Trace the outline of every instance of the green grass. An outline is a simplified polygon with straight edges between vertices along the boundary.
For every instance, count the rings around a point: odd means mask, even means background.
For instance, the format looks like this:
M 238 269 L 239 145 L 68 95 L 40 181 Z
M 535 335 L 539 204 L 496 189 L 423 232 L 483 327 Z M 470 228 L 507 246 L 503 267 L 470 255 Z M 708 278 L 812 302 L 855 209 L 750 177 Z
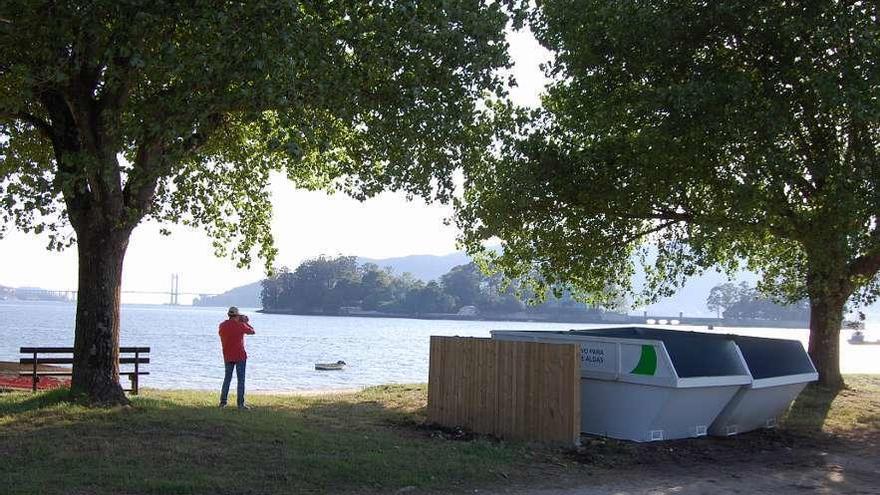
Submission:
M 424 386 L 375 387 L 356 394 L 342 394 L 320 397 L 250 395 L 251 411 L 217 410 L 215 393 L 148 390 L 134 399 L 132 408 L 92 409 L 66 402 L 64 391 L 0 396 L 0 493 L 163 493 L 271 493 L 392 490 L 403 487 L 437 488 L 463 483 L 478 483 L 496 479 L 523 459 L 524 447 L 486 440 L 460 442 L 433 437 L 430 430 L 416 427 L 422 419 L 426 392 Z
M 852 436 L 861 436 L 867 434 L 880 434 L 880 375 L 847 375 L 845 379 L 847 386 L 844 390 L 832 390 L 816 385 L 810 385 L 802 392 L 784 419 L 782 425 L 786 431 L 797 434 L 813 434 L 819 432 L 833 435 Z
M 147 390 L 133 401 L 132 408 L 94 409 L 67 402 L 65 391 L 0 394 L 0 494 L 131 494 L 336 493 L 393 492 L 408 485 L 423 489 L 481 487 L 505 482 L 509 478 L 523 481 L 530 475 L 563 471 L 576 475 L 584 464 L 628 471 L 634 462 L 666 462 L 656 453 L 676 450 L 675 462 L 704 463 L 707 449 L 727 458 L 748 457 L 750 448 L 765 450 L 790 446 L 813 448 L 809 442 L 776 440 L 823 437 L 845 441 L 877 436 L 880 431 L 880 376 L 847 376 L 849 388 L 837 393 L 811 386 L 800 396 L 776 433 L 740 435 L 741 440 L 699 439 L 653 444 L 636 444 L 597 439 L 591 440 L 577 453 L 478 438 L 460 442 L 423 426 L 426 390 L 424 385 L 374 387 L 361 392 L 320 396 L 250 395 L 253 411 L 217 410 L 215 393 Z

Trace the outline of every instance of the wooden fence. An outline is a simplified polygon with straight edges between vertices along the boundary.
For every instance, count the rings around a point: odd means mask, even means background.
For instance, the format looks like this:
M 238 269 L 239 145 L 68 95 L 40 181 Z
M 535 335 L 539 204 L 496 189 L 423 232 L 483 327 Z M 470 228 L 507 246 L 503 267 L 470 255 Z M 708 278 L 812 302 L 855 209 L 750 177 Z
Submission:
M 579 349 L 576 344 L 553 344 L 501 341 L 491 339 L 432 336 L 430 344 L 429 384 L 428 389 L 428 422 L 449 427 L 463 427 L 475 432 L 490 434 L 503 438 L 571 445 L 578 445 L 580 433 L 580 371 Z

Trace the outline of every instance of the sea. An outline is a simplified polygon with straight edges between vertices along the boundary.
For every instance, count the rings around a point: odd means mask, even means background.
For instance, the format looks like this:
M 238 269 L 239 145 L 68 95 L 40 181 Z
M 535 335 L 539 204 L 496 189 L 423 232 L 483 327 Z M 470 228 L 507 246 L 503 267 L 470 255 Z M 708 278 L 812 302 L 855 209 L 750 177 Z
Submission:
M 248 354 L 247 385 L 250 391 L 301 391 L 348 390 L 383 384 L 427 382 L 428 374 L 429 340 L 431 335 L 488 337 L 491 330 L 561 330 L 595 328 L 609 325 L 564 323 L 433 320 L 260 314 L 254 309 L 244 309 L 257 333 L 245 339 Z M 149 346 L 151 363 L 144 367 L 152 374 L 141 379 L 141 386 L 162 389 L 219 389 L 224 375 L 217 325 L 225 318 L 225 308 L 155 305 L 123 305 L 121 311 L 121 344 L 128 346 Z M 75 307 L 72 303 L 0 301 L 0 361 L 17 361 L 20 357 L 19 348 L 25 346 L 73 346 Z M 854 346 L 845 342 L 852 332 L 844 330 L 841 334 L 841 366 L 844 373 L 880 374 L 880 346 Z M 806 329 L 716 327 L 713 332 L 760 336 L 798 340 L 806 347 L 808 334 Z M 348 365 L 343 371 L 315 371 L 314 364 L 320 362 L 333 362 L 344 360 Z M 880 323 L 867 323 L 866 340 L 880 339 Z M 676 325 L 667 328 L 707 331 L 706 327 Z

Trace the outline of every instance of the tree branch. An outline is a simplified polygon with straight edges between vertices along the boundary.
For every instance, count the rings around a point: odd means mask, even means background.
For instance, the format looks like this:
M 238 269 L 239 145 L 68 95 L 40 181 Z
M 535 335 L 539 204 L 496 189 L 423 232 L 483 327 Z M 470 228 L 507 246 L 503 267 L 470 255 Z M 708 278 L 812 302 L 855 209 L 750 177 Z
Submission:
M 70 164 L 65 158 L 68 153 L 75 153 L 81 150 L 81 145 L 75 119 L 70 108 L 61 93 L 56 91 L 44 91 L 39 95 L 40 101 L 51 119 L 53 132 L 53 148 L 58 171 L 55 175 L 54 185 L 57 190 L 63 193 L 69 217 L 72 224 L 76 230 L 82 226 L 83 214 L 88 209 L 93 198 L 89 193 L 89 183 L 80 173 L 80 169 Z
M 212 114 L 194 133 L 177 143 L 170 145 L 164 145 L 157 139 L 142 144 L 138 149 L 129 178 L 123 189 L 123 197 L 126 208 L 133 210 L 141 216 L 145 214 L 153 198 L 159 179 L 171 173 L 173 165 L 178 161 L 173 157 L 181 157 L 196 151 L 207 143 L 214 132 L 222 126 L 224 120 L 222 114 Z
M 52 126 L 45 120 L 28 112 L 8 112 L 0 110 L 0 119 L 7 118 L 14 120 L 19 120 L 30 124 L 34 127 L 42 132 L 45 136 L 51 140 L 54 140 L 54 134 Z
M 623 247 L 641 238 L 660 231 L 677 223 L 683 222 L 681 220 L 669 220 L 649 229 L 639 232 L 621 241 L 614 242 L 613 245 L 619 247 Z
M 875 244 L 874 248 L 869 250 L 863 255 L 856 258 L 850 263 L 849 268 L 850 276 L 872 277 L 880 271 L 880 225 L 871 233 L 870 238 Z

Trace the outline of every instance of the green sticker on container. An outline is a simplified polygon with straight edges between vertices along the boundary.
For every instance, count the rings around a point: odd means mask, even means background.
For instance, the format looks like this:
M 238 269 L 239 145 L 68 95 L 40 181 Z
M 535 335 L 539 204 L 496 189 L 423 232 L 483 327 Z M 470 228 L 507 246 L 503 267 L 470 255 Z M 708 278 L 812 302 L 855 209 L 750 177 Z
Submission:
M 635 367 L 630 373 L 633 374 L 655 376 L 657 365 L 657 356 L 653 345 L 641 345 L 641 353 L 639 361 Z

